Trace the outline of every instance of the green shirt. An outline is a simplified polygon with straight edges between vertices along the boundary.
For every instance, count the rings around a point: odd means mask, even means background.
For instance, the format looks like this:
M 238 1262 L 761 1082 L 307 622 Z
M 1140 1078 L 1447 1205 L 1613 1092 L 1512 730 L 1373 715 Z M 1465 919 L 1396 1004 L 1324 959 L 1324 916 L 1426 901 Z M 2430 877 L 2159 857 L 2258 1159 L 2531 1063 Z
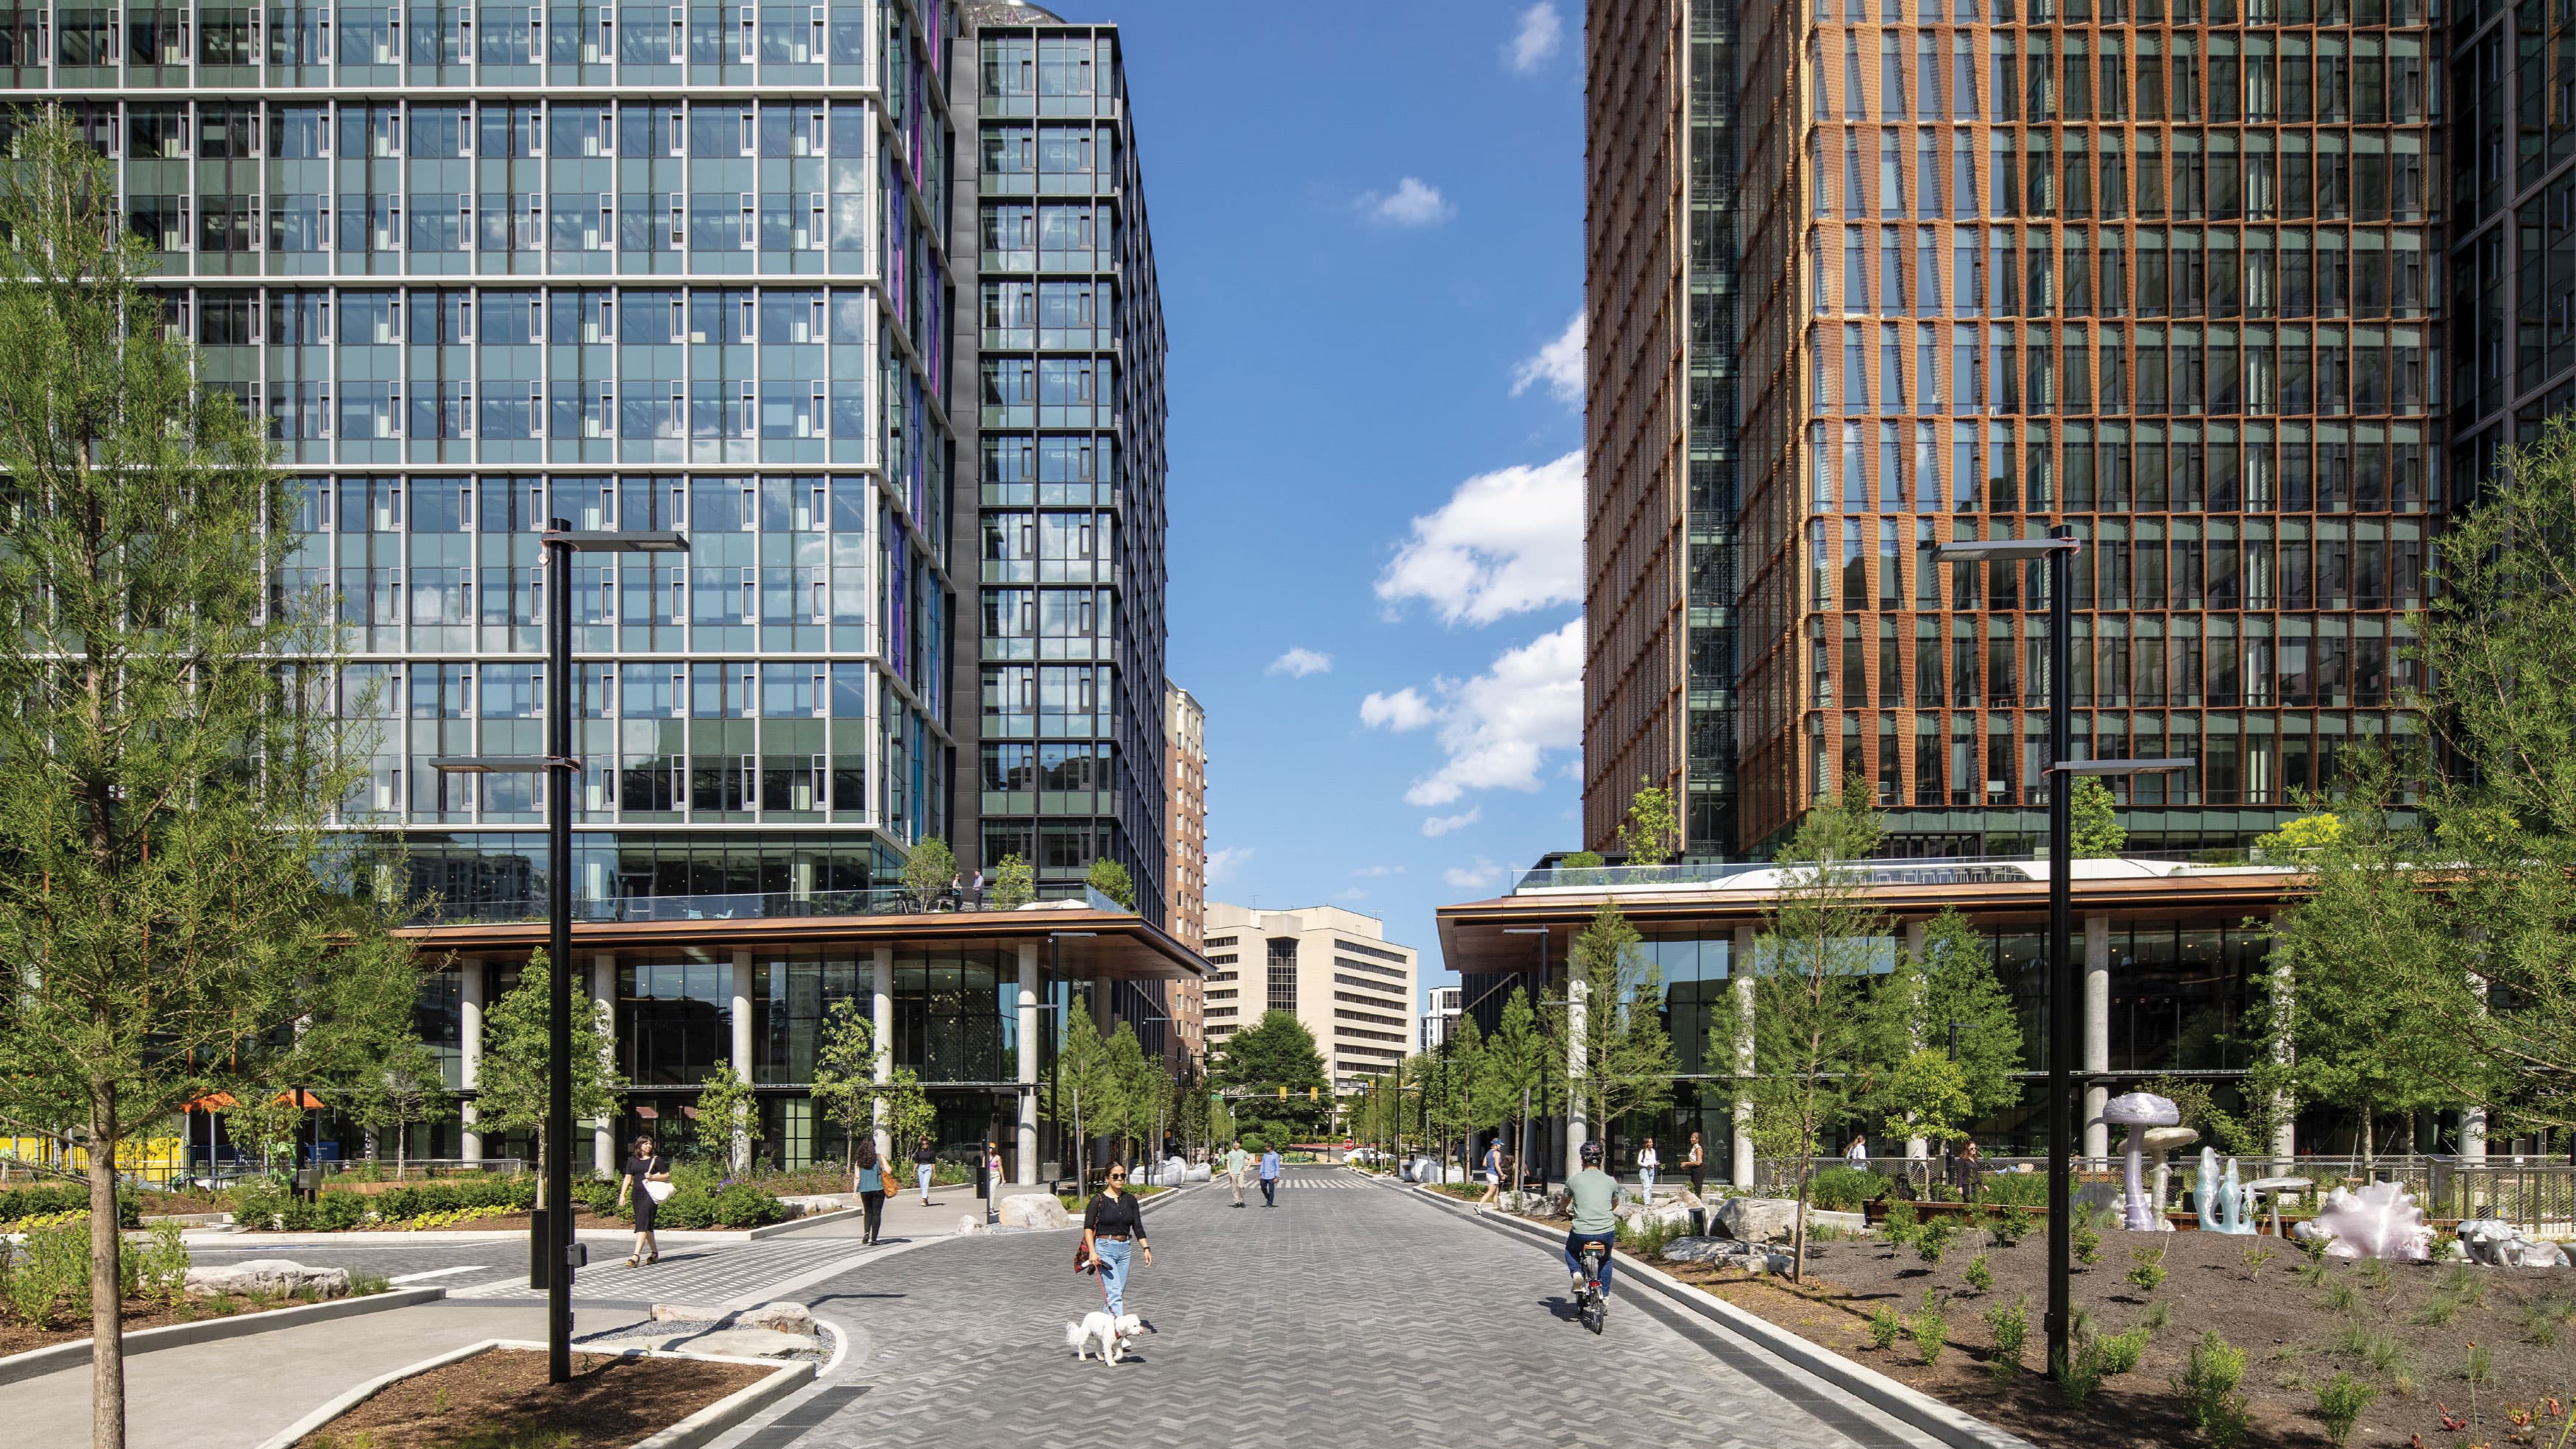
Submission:
M 1227 1151 L 1224 1159 L 1227 1172 L 1231 1174 L 1239 1174 L 1244 1170 L 1248 1162 L 1248 1156 L 1240 1147 Z
M 1613 1210 L 1617 1185 L 1614 1179 L 1600 1169 L 1583 1169 L 1568 1179 L 1567 1187 L 1573 1202 L 1571 1231 L 1582 1233 L 1607 1233 L 1616 1231 L 1617 1222 Z

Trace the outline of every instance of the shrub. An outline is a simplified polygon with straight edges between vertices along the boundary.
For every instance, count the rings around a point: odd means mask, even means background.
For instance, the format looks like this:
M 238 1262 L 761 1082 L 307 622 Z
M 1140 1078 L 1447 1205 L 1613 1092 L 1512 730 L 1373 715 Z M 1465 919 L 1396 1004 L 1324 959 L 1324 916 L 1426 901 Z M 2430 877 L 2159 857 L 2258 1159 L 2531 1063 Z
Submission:
M 2101 1240 L 2099 1232 L 2088 1222 L 2075 1225 L 2070 1235 L 2071 1250 L 2076 1261 L 2088 1266 L 2098 1263 L 2101 1256 Z
M 1926 1288 L 1921 1305 L 1910 1326 L 1910 1339 L 1926 1366 L 1936 1363 L 1946 1341 L 1946 1319 L 1936 1290 Z
M 675 1174 L 676 1190 L 656 1211 L 656 1226 L 679 1229 L 719 1228 L 747 1229 L 786 1219 L 786 1206 L 770 1193 L 746 1183 L 719 1184 L 686 1180 Z
M 14 1318 L 24 1326 L 43 1329 L 70 1300 L 87 1307 L 89 1230 L 87 1222 L 71 1222 L 27 1234 L 24 1243 L 9 1251 L 5 1279 L 0 1284 Z
M 1981 1293 L 1992 1289 L 1993 1277 L 1985 1256 L 1981 1254 L 1973 1258 L 1963 1275 L 1966 1282 Z
M 1911 1200 L 1898 1199 L 1892 1203 L 1881 1227 L 1881 1237 L 1892 1246 L 1901 1246 L 1911 1241 L 1919 1227 L 1917 1212 Z
M 1864 1204 L 1885 1194 L 1889 1186 L 1888 1180 L 1866 1169 L 1835 1165 L 1816 1173 L 1811 1185 L 1810 1200 L 1818 1208 L 1839 1211 L 1859 1211 Z
M 2333 1378 L 2316 1387 L 2316 1416 L 2325 1426 L 2329 1438 L 2336 1447 L 2347 1444 L 2356 1421 L 2380 1393 L 2375 1387 L 2355 1379 L 2348 1373 L 2339 1371 Z
M 1891 1307 L 1882 1303 L 1873 1310 L 1869 1320 L 1869 1333 L 1872 1346 L 1883 1350 L 1891 1347 L 1904 1330 L 1903 1318 Z
M 2017 1298 L 2010 1306 L 1997 1305 L 1987 1310 L 1983 1316 L 1993 1338 L 1994 1355 L 1989 1364 L 1989 1371 L 1998 1382 L 2007 1382 L 2019 1372 L 2027 1334 L 2026 1299 Z
M 2246 1397 L 2238 1390 L 2247 1367 L 2247 1355 L 2210 1330 L 2193 1347 L 2186 1371 L 2170 1380 L 2173 1388 L 2183 1398 L 2186 1414 L 2214 1449 L 2233 1449 L 2244 1441 L 2250 1425 Z
M 163 1223 L 152 1226 L 146 1241 L 138 1247 L 130 1247 L 127 1255 L 133 1264 L 134 1291 L 175 1304 L 183 1298 L 184 1282 L 192 1261 L 178 1224 Z
M 1992 1247 L 2012 1248 L 2025 1238 L 2034 1227 L 2033 1215 L 2029 1209 L 2017 1204 L 2007 1204 L 1987 1217 L 1986 1225 Z
M 1959 1230 L 1958 1220 L 1950 1217 L 1937 1217 L 1924 1222 L 1914 1231 L 1913 1238 L 1918 1257 L 1926 1264 L 1937 1265 L 1951 1240 Z
M 2263 1267 L 2277 1256 L 2277 1250 L 2268 1247 L 2256 1246 L 2245 1249 L 2243 1255 L 2249 1282 L 2257 1279 Z
M 2092 1340 L 2088 1347 L 2097 1354 L 2105 1377 L 2135 1371 L 2151 1336 L 2149 1330 L 2143 1326 L 2134 1326 L 2117 1334 Z
M 2165 1280 L 2167 1271 L 2163 1265 L 2166 1247 L 2159 1245 L 2154 1247 L 2130 1250 L 2134 1265 L 2125 1276 L 2125 1281 L 2147 1293 L 2153 1293 Z
M 90 1207 L 89 1190 L 84 1183 L 36 1184 L 0 1193 L 0 1230 L 19 1231 L 23 1219 L 50 1217 L 68 1212 L 78 1212 L 85 1217 Z M 136 1192 L 131 1188 L 120 1188 L 117 1197 L 121 1227 L 132 1228 L 139 1227 L 140 1207 Z
M 1979 1190 L 1981 1198 L 1989 1203 L 2034 1208 L 2045 1207 L 2047 1200 L 2048 1174 L 2039 1172 L 2028 1173 L 2002 1172 L 1984 1176 Z

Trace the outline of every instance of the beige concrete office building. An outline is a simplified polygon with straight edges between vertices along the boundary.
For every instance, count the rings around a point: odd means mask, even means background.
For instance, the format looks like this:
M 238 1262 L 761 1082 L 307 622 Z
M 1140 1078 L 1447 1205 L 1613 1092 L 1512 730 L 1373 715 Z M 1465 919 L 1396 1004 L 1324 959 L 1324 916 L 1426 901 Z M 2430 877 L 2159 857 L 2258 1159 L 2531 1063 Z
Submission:
M 1380 920 L 1333 906 L 1264 910 L 1211 901 L 1206 908 L 1206 1041 L 1211 1052 L 1273 1008 L 1294 1013 L 1314 1035 L 1335 1091 L 1355 1090 L 1366 1078 L 1391 1071 L 1412 1047 L 1418 1033 L 1418 952 L 1386 940 Z
M 1165 681 L 1165 741 L 1167 930 L 1192 951 L 1205 950 L 1207 837 L 1205 710 L 1188 690 Z M 1204 1003 L 1198 982 L 1178 984 L 1169 1004 L 1182 1051 L 1194 1062 L 1205 1061 Z

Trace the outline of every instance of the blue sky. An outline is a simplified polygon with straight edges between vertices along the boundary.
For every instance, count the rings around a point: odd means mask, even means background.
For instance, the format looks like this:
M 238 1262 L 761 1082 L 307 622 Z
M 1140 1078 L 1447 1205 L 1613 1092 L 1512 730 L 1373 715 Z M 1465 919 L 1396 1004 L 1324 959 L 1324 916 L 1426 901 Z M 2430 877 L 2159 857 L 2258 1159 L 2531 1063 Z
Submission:
M 1510 868 L 1577 841 L 1580 701 L 1582 152 L 1580 4 L 1452 0 L 1258 5 L 1222 0 L 1126 0 L 1095 9 L 1067 0 L 1058 13 L 1121 24 L 1171 349 L 1169 672 L 1209 710 L 1211 897 L 1269 908 L 1331 903 L 1370 913 L 1436 965 L 1435 905 L 1495 893 Z

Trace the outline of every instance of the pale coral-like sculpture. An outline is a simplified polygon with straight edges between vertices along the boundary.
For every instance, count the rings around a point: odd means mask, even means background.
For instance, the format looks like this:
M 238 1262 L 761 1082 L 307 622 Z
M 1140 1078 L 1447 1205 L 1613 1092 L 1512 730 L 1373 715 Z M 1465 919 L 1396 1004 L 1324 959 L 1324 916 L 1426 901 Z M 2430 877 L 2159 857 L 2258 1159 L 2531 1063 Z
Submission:
M 2337 1187 L 2313 1220 L 2315 1230 L 2328 1237 L 2327 1255 L 2337 1258 L 2429 1262 L 2433 1233 L 2424 1213 L 2399 1183 L 2381 1182 L 2365 1186 L 2359 1194 Z

